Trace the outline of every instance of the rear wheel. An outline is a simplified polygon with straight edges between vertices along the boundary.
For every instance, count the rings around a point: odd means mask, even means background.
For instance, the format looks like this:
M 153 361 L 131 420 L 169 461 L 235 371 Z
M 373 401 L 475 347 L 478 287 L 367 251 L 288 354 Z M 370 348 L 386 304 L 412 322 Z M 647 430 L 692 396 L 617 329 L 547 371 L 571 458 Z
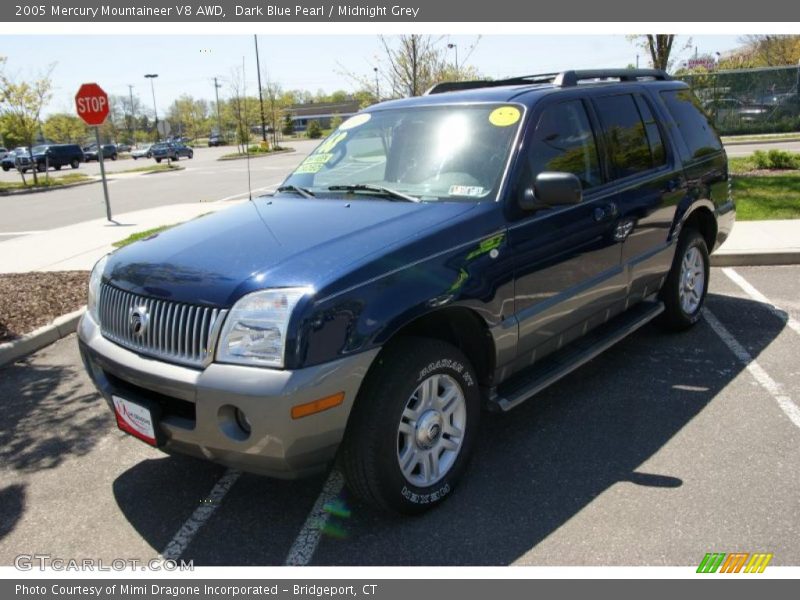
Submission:
M 112 161 L 116 161 L 118 157 L 118 156 L 116 153 L 111 155 L 111 159 Z
M 73 159 L 70 163 L 70 165 L 72 169 L 76 169 L 79 168 L 80 161 L 77 159 Z
M 57 171 L 61 170 L 62 166 L 63 165 L 58 164 L 54 166 L 54 169 Z
M 193 158 L 193 153 L 191 150 L 188 154 L 188 158 L 191 159 Z
M 46 166 L 44 163 L 41 163 L 37 164 L 36 168 L 38 172 L 43 172 L 46 170 Z
M 162 159 L 161 158 L 157 158 L 155 159 L 157 163 L 161 163 L 162 161 Z
M 661 323 L 668 329 L 679 331 L 687 329 L 696 323 L 701 315 L 709 283 L 709 255 L 705 240 L 696 229 L 687 229 L 681 234 L 672 267 L 660 295 L 665 305 L 665 310 L 661 317 Z
M 341 461 L 350 489 L 364 500 L 385 510 L 408 514 L 419 514 L 442 502 L 453 490 L 464 472 L 474 444 L 480 415 L 480 398 L 475 372 L 460 349 L 442 341 L 422 338 L 408 338 L 396 342 L 382 353 L 363 386 L 342 446 Z

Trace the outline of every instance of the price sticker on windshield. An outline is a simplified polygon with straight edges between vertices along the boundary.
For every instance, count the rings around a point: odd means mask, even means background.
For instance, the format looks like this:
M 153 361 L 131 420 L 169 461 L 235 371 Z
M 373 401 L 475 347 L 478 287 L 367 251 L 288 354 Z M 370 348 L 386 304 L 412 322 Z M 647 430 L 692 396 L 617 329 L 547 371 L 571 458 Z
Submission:
M 493 125 L 499 127 L 506 127 L 514 124 L 519 121 L 521 114 L 518 108 L 511 106 L 504 106 L 493 110 L 489 116 L 489 122 Z

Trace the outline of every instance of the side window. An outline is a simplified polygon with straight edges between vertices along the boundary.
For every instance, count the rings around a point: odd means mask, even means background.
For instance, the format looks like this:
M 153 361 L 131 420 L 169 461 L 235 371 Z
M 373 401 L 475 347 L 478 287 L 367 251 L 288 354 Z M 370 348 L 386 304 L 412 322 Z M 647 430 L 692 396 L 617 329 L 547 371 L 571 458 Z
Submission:
M 546 171 L 556 171 L 573 173 L 579 178 L 584 189 L 602 184 L 602 174 L 600 168 L 595 138 L 582 100 L 574 100 L 553 105 L 544 109 L 537 124 L 528 155 L 528 162 L 531 178 L 535 178 L 539 173 Z
M 650 142 L 642 119 L 633 96 L 629 94 L 599 97 L 595 102 L 603 128 L 615 179 L 631 176 L 653 168 L 654 164 Z
M 699 102 L 689 89 L 662 91 L 661 96 L 669 111 L 676 122 L 681 135 L 685 142 L 693 158 L 699 158 L 718 151 L 723 147 L 709 119 L 700 107 Z

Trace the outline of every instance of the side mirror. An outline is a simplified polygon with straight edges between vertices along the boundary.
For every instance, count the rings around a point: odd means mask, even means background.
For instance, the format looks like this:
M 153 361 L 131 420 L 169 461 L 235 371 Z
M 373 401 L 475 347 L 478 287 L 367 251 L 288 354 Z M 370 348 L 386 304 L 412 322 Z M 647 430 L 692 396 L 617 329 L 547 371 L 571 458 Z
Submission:
M 582 185 L 577 176 L 571 173 L 561 172 L 541 172 L 536 178 L 532 188 L 527 188 L 519 202 L 521 208 L 528 211 L 541 209 L 550 207 L 579 204 L 582 200 Z

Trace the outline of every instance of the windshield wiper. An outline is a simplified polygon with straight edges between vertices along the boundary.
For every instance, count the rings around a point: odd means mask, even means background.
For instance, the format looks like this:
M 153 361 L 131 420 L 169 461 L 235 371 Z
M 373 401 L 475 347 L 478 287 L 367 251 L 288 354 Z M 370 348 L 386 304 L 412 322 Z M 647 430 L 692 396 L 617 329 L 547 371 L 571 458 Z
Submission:
M 311 198 L 315 197 L 315 194 L 309 190 L 305 188 L 293 185 L 285 185 L 277 188 L 276 192 L 293 192 L 298 194 L 306 198 Z
M 352 184 L 350 185 L 334 185 L 327 188 L 330 191 L 340 191 L 355 192 L 362 191 L 383 194 L 393 199 L 418 203 L 421 199 L 386 187 L 369 184 Z

